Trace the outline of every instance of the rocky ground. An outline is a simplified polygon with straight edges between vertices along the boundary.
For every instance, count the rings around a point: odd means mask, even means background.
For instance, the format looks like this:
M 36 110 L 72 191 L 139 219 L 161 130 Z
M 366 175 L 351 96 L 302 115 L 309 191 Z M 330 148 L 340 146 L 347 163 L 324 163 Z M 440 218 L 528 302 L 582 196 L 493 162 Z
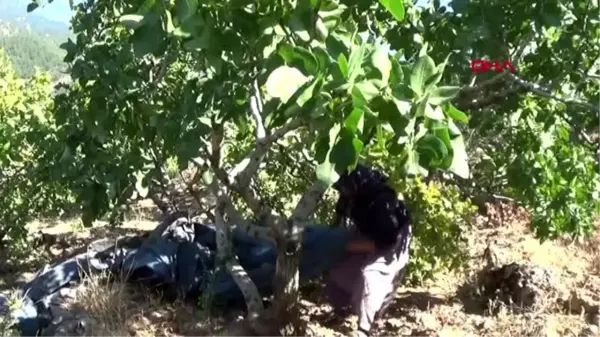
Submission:
M 598 306 L 600 299 L 600 241 L 598 236 L 583 242 L 573 242 L 566 239 L 541 244 L 527 229 L 527 213 L 504 204 L 489 206 L 487 214 L 476 216 L 468 247 L 471 260 L 468 269 L 439 274 L 436 278 L 418 287 L 398 287 L 395 301 L 378 323 L 373 335 L 431 336 L 598 336 Z M 246 331 L 236 328 L 237 314 L 220 315 L 210 309 L 208 296 L 192 303 L 166 301 L 157 293 L 121 282 L 106 282 L 106 278 L 95 276 L 72 288 L 66 289 L 60 306 L 68 313 L 65 317 L 78 317 L 70 323 L 62 323 L 47 331 L 46 335 L 92 335 L 133 336 L 160 335 L 167 336 L 200 335 L 247 335 Z M 111 229 L 101 225 L 85 230 L 73 225 L 77 222 L 61 222 L 52 226 L 42 223 L 32 226 L 34 241 L 41 247 L 36 254 L 29 254 L 27 259 L 4 259 L 0 264 L 0 289 L 14 288 L 29 278 L 45 263 L 62 259 L 82 249 L 93 239 L 118 236 L 123 234 L 151 230 L 157 222 L 144 217 L 143 209 L 120 229 Z M 302 304 L 303 319 L 308 323 L 308 335 L 321 336 L 346 336 L 356 322 L 353 317 L 343 320 L 332 318 L 331 310 L 321 299 L 319 285 L 304 290 Z M 44 235 L 39 234 L 40 227 Z

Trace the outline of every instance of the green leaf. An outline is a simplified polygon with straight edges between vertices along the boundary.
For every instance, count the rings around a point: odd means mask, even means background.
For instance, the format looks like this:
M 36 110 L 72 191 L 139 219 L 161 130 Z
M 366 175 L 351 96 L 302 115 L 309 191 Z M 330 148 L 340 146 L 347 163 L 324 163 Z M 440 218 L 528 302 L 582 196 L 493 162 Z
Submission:
M 345 120 L 344 122 L 344 126 L 353 133 L 356 133 L 356 131 L 363 132 L 364 124 L 364 110 L 357 108 L 355 108 Z
M 143 15 L 133 14 L 126 14 L 128 15 L 124 15 L 119 18 L 119 22 L 129 29 L 133 29 L 134 30 L 140 27 L 145 23 L 144 20 L 145 17 Z
M 278 48 L 278 53 L 284 60 L 289 66 L 294 66 L 298 67 L 302 66 L 305 71 L 310 74 L 317 74 L 319 70 L 319 63 L 316 57 L 308 50 L 302 47 L 292 46 L 288 44 L 284 44 Z M 301 61 L 302 64 L 295 63 L 295 61 Z
M 404 74 L 402 68 L 399 63 L 395 58 L 392 58 L 392 69 L 390 73 L 390 77 L 391 85 L 397 85 L 403 82 L 404 78 Z
M 323 20 L 321 18 L 317 18 L 315 25 L 315 30 L 317 37 L 321 42 L 325 41 L 329 34 L 329 31 Z
M 295 35 L 296 35 L 302 40 L 305 42 L 309 42 L 310 40 L 310 35 L 306 27 L 300 18 L 298 14 L 294 14 L 291 18 L 289 24 L 289 26 Z
M 441 139 L 434 135 L 428 134 L 423 137 L 418 141 L 417 148 L 420 151 L 426 153 L 432 159 L 428 164 L 432 166 L 436 166 L 440 164 L 444 158 L 448 155 L 448 150 L 445 144 Z
M 374 98 L 380 95 L 380 90 L 370 81 L 361 81 L 361 82 L 354 84 L 353 88 L 352 89 L 352 94 L 359 93 L 366 103 L 368 103 Z
M 329 187 L 339 179 L 339 175 L 336 171 L 331 159 L 332 148 L 336 141 L 341 128 L 340 124 L 335 124 L 329 131 L 327 137 L 322 137 L 317 143 L 315 147 L 316 152 L 315 157 L 319 163 L 317 166 L 316 170 L 317 180 Z M 323 157 L 323 161 L 318 161 Z
M 331 156 L 331 161 L 334 165 L 336 171 L 340 173 L 355 167 L 364 145 L 356 136 L 356 135 L 349 130 L 345 128 L 340 131 L 340 136 L 332 149 Z
M 176 0 L 176 15 L 180 25 L 186 21 L 190 18 L 194 16 L 198 8 L 198 0 Z
M 198 37 L 184 43 L 184 48 L 191 51 L 206 50 L 210 49 L 212 40 L 213 40 L 210 31 L 210 30 L 207 26 L 202 32 L 201 36 Z
M 159 54 L 160 51 L 166 47 L 165 40 L 165 33 L 158 17 L 147 18 L 143 22 L 148 22 L 134 31 L 133 38 L 133 44 L 134 52 L 137 57 L 141 57 L 147 54 Z
M 463 112 L 454 107 L 451 103 L 448 103 L 444 105 L 444 110 L 449 117 L 456 121 L 464 124 L 468 123 L 469 119 L 469 117 Z
M 387 121 L 390 125 L 396 135 L 401 136 L 406 136 L 406 128 L 408 125 L 409 121 L 406 115 L 406 111 L 401 111 L 399 106 L 396 100 L 389 100 L 382 97 L 378 97 L 373 100 L 371 105 L 374 111 L 379 112 L 379 119 L 384 122 Z
M 315 79 L 312 82 L 298 97 L 296 101 L 297 105 L 301 107 L 302 107 L 319 92 L 322 84 L 322 77 L 320 76 Z
M 317 59 L 319 67 L 319 72 L 323 73 L 326 72 L 332 62 L 332 60 L 330 56 L 324 48 L 316 46 L 318 47 L 312 47 L 312 53 L 315 57 Z
M 397 21 L 402 22 L 404 19 L 405 15 L 405 11 L 403 3 L 403 0 L 379 0 L 380 3 L 385 7 L 387 11 L 391 13 L 392 15 Z
M 406 101 L 393 98 L 394 103 L 396 106 L 401 115 L 405 116 L 410 113 L 411 108 L 411 104 L 410 103 Z
M 411 88 L 415 93 L 419 97 L 423 97 L 425 93 L 424 91 L 427 80 L 431 78 L 435 73 L 436 69 L 435 64 L 432 58 L 427 55 L 424 55 L 418 59 L 412 71 L 410 78 L 410 84 Z
M 348 62 L 344 54 L 339 54 L 338 59 L 338 65 L 342 74 L 343 74 L 344 78 L 348 78 L 349 71 L 348 66 Z
M 143 0 L 143 2 L 142 1 L 138 1 L 143 3 L 137 8 L 137 13 L 141 14 L 145 14 L 149 13 L 153 9 L 155 5 L 157 0 Z
M 437 105 L 434 109 L 430 104 L 425 104 L 425 106 L 424 113 L 425 117 L 435 120 L 441 120 L 445 119 L 445 116 L 443 110 L 438 106 Z
M 287 66 L 280 66 L 270 74 L 265 84 L 267 93 L 272 97 L 281 99 L 282 103 L 286 103 L 302 85 L 309 81 L 309 78 L 304 75 L 298 69 Z
M 180 26 L 179 26 L 172 31 L 173 36 L 180 38 L 187 38 L 191 37 L 192 34 L 190 32 L 186 31 Z
M 39 7 L 39 3 L 38 5 L 37 1 L 36 1 L 29 3 L 27 6 L 27 12 L 29 13 L 33 11 Z
M 428 99 L 428 103 L 435 105 L 440 105 L 447 102 L 456 96 L 460 91 L 460 87 L 454 86 L 443 86 L 439 87 L 436 87 L 431 91 Z
M 427 87 L 431 87 L 438 84 L 441 80 L 443 76 L 444 72 L 446 66 L 450 56 L 451 56 L 451 53 L 446 56 L 446 57 L 444 61 L 436 66 L 436 75 L 435 75 L 427 81 L 426 86 Z
M 328 187 L 334 184 L 338 180 L 340 176 L 336 171 L 333 164 L 326 159 L 323 163 L 317 165 L 316 172 L 317 180 Z
M 382 76 L 381 78 L 385 85 L 387 85 L 390 77 L 390 72 L 392 68 L 392 65 L 388 51 L 382 47 L 378 47 L 375 51 L 371 56 L 371 61 L 374 66 L 378 69 Z
M 348 79 L 349 83 L 354 83 L 354 81 L 360 74 L 363 71 L 362 66 L 367 48 L 367 44 L 363 44 L 353 51 L 350 55 L 348 65 Z
M 453 121 L 454 120 L 448 119 L 450 120 L 447 120 L 448 125 L 448 129 L 451 136 L 452 137 L 460 136 L 462 134 L 460 130 Z
M 170 11 L 165 11 L 166 21 L 166 32 L 169 34 L 173 33 L 175 30 L 175 26 L 174 28 L 172 17 Z
M 69 63 L 73 61 L 75 57 L 77 50 L 77 46 L 69 37 L 68 40 L 60 45 L 60 48 L 66 51 L 66 54 L 63 60 L 63 62 Z
M 467 152 L 466 151 L 464 141 L 462 135 L 451 140 L 453 152 L 453 158 L 452 163 L 449 170 L 457 175 L 461 178 L 468 179 L 470 175 Z
M 406 162 L 404 165 L 404 170 L 408 176 L 416 176 L 421 175 L 425 176 L 428 174 L 428 170 L 420 166 L 419 161 L 419 153 L 413 150 L 408 149 Z

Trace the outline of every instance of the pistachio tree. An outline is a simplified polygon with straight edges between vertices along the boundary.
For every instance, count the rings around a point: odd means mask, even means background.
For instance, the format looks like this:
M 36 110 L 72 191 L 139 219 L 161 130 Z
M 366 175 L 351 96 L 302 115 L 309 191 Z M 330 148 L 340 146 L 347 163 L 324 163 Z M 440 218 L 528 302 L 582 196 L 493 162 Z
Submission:
M 597 42 L 600 37 L 600 22 L 597 17 L 598 3 L 593 1 L 570 1 L 552 0 L 541 3 L 516 1 L 453 1 L 445 6 L 434 0 L 424 7 L 407 12 L 407 19 L 396 28 L 382 31 L 393 48 L 406 51 L 406 55 L 415 55 L 423 44 L 430 44 L 430 54 L 435 60 L 451 53 L 443 80 L 463 88 L 453 103 L 471 115 L 467 139 L 473 176 L 460 182 L 470 197 L 486 200 L 493 199 L 514 200 L 528 208 L 532 214 L 532 228 L 541 239 L 555 238 L 566 233 L 581 237 L 592 233 L 599 208 L 597 186 L 599 168 L 595 158 L 598 152 L 600 49 Z M 471 60 L 483 60 L 502 63 L 509 60 L 517 71 L 474 73 L 469 67 Z
M 47 74 L 39 73 L 27 80 L 18 78 L 16 73 L 4 51 L 0 50 L 0 191 L 4 197 L 0 201 L 0 247 L 6 243 L 16 249 L 26 236 L 25 223 L 34 217 L 46 215 L 61 208 L 65 203 L 71 201 L 68 189 L 55 180 L 47 166 L 41 166 L 40 162 L 48 164 L 46 150 L 56 145 L 55 131 L 53 122 L 50 78 Z
M 293 316 L 293 307 L 297 299 L 299 238 L 323 194 L 343 171 L 353 168 L 370 141 L 392 137 L 388 142 L 392 154 L 404 158 L 402 168 L 408 174 L 421 174 L 435 168 L 446 169 L 468 178 L 469 173 L 463 137 L 456 123 L 466 123 L 466 116 L 449 102 L 461 89 L 441 83 L 448 55 L 434 60 L 423 47 L 415 59 L 407 61 L 389 49 L 379 35 L 363 30 L 359 9 L 337 1 L 221 1 L 101 0 L 78 3 L 72 23 L 75 40 L 64 42 L 70 74 L 75 82 L 56 97 L 55 117 L 65 146 L 58 157 L 64 180 L 68 181 L 84 206 L 84 222 L 88 223 L 137 194 L 145 196 L 161 178 L 161 166 L 168 157 L 175 156 L 181 165 L 196 165 L 203 168 L 205 182 L 217 197 L 215 216 L 222 262 L 234 276 L 246 298 L 250 316 L 262 312 L 262 301 L 250 279 L 233 256 L 226 255 L 227 233 L 231 226 L 243 226 L 250 234 L 274 240 L 278 248 L 274 311 L 282 328 Z M 289 215 L 279 214 L 264 203 L 251 185 L 265 158 L 276 142 L 294 133 L 302 136 L 302 142 L 316 163 L 312 182 Z M 367 17 L 391 27 L 405 20 L 404 2 L 382 0 L 369 2 Z M 249 135 L 254 137 L 253 144 L 240 160 L 231 160 L 223 144 Z M 255 215 L 250 219 L 242 216 L 232 200 L 236 196 Z

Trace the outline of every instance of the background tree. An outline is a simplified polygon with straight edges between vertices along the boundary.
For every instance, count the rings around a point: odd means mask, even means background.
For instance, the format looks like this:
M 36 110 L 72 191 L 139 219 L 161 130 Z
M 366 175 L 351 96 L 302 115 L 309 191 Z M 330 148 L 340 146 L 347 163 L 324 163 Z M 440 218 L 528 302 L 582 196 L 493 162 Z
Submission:
M 52 107 L 50 79 L 48 75 L 38 73 L 28 80 L 19 79 L 8 58 L 0 48 L 0 160 L 2 167 L 0 175 L 0 191 L 3 197 L 0 203 L 1 214 L 0 219 L 0 243 L 8 238 L 18 247 L 26 235 L 25 223 L 33 217 L 57 213 L 60 208 L 70 201 L 68 189 L 62 186 L 59 180 L 54 180 L 50 168 L 51 162 L 46 161 L 47 150 L 56 144 L 54 135 L 56 131 L 52 113 Z

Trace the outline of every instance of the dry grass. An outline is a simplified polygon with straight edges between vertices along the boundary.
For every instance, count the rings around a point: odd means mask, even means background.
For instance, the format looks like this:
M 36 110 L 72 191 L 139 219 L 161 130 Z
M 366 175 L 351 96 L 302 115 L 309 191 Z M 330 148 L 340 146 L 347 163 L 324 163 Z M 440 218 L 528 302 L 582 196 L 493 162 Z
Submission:
M 4 337 L 13 336 L 17 335 L 17 331 L 14 327 L 16 323 L 17 323 L 13 314 L 17 309 L 21 307 L 23 299 L 20 292 L 16 288 L 1 294 L 5 296 L 7 302 L 5 303 L 6 307 L 4 311 L 0 311 L 0 337 Z
M 160 294 L 151 291 L 142 287 L 132 285 L 123 281 L 123 275 L 116 276 L 105 273 L 97 275 L 88 275 L 81 284 L 77 286 L 76 297 L 71 301 L 65 303 L 64 308 L 77 314 L 79 321 L 85 323 L 72 326 L 69 332 L 77 335 L 98 336 L 162 336 L 193 335 L 203 332 L 209 331 L 208 321 L 200 319 L 201 314 L 191 306 L 181 301 L 169 302 L 163 301 Z

